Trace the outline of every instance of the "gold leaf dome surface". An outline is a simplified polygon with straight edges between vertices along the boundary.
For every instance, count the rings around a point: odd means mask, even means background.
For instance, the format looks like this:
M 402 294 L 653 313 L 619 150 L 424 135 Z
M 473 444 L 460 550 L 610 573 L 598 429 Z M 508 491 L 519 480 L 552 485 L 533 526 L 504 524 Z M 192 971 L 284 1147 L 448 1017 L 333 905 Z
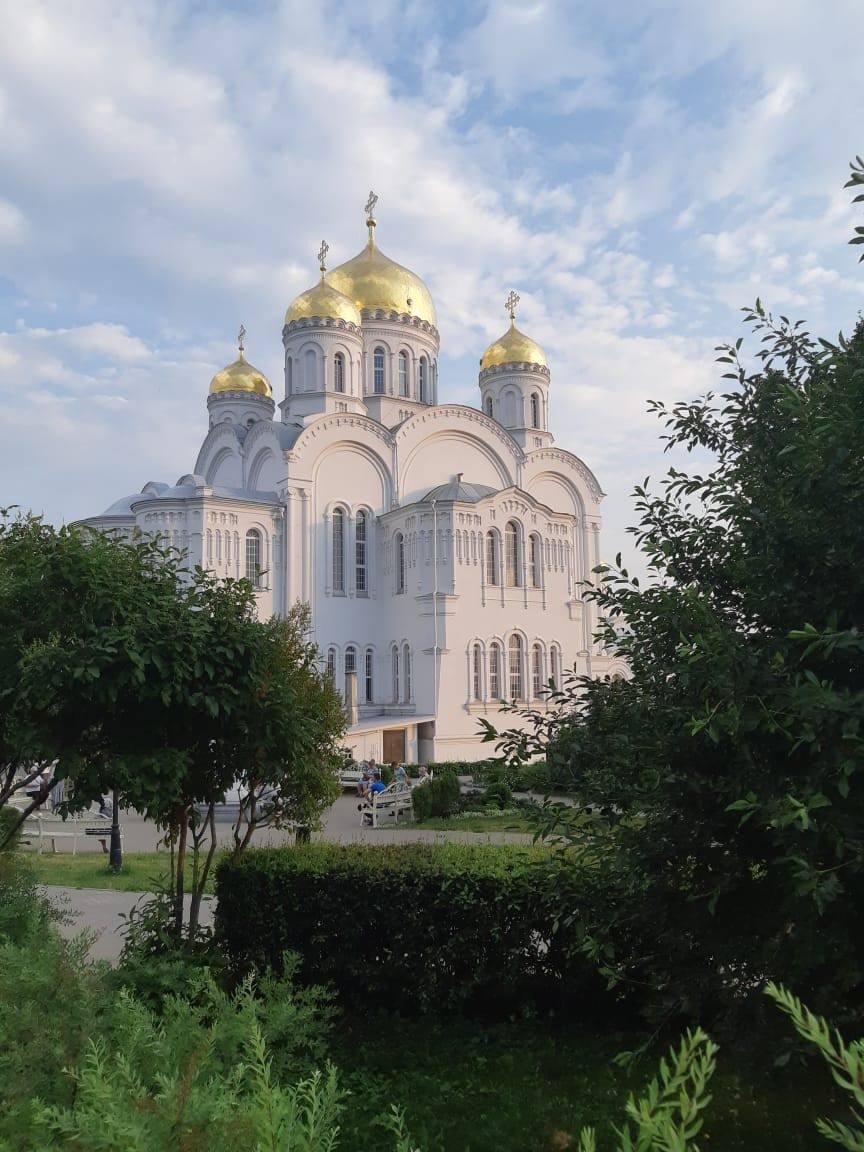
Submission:
M 245 360 L 242 349 L 237 360 L 215 374 L 211 381 L 209 394 L 213 395 L 228 392 L 245 392 L 272 398 L 272 388 L 265 375 Z
M 430 293 L 424 282 L 414 273 L 389 258 L 379 250 L 372 235 L 364 249 L 352 259 L 326 273 L 325 281 L 353 301 L 358 309 L 380 309 L 414 316 L 436 327 L 437 321 L 435 306 Z
M 536 342 L 516 328 L 512 321 L 509 330 L 500 338 L 487 348 L 480 361 L 481 370 L 513 363 L 527 363 L 548 367 L 547 357 L 542 349 Z
M 314 317 L 340 320 L 360 326 L 362 322 L 360 312 L 352 299 L 326 282 L 323 276 L 318 284 L 301 294 L 291 303 L 286 312 L 285 325 L 297 320 Z

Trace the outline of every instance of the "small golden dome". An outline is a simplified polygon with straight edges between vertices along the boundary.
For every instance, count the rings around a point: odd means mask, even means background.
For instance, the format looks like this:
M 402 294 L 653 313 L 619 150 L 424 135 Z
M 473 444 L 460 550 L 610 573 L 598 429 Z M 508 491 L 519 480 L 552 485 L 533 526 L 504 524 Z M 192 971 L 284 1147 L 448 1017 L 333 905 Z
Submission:
M 215 374 L 210 382 L 209 395 L 231 392 L 244 392 L 272 398 L 272 388 L 266 376 L 245 360 L 243 342 L 244 331 L 241 327 L 240 345 L 238 358 L 231 364 Z
M 431 294 L 423 281 L 414 273 L 385 256 L 376 246 L 374 238 L 375 221 L 371 213 L 378 199 L 372 193 L 366 208 L 369 237 L 367 245 L 357 256 L 327 273 L 325 278 L 328 284 L 352 300 L 358 309 L 394 311 L 401 314 L 415 316 L 433 326 L 437 325 L 436 309 Z
M 503 336 L 488 347 L 482 357 L 480 363 L 481 370 L 512 363 L 526 363 L 548 367 L 548 361 L 542 349 L 536 342 L 516 328 L 515 323 L 511 318 L 510 328 Z
M 285 324 L 289 324 L 296 320 L 315 317 L 320 318 L 340 320 L 360 326 L 362 322 L 359 310 L 351 299 L 327 283 L 322 273 L 320 282 L 301 294 L 290 304 L 285 315 Z

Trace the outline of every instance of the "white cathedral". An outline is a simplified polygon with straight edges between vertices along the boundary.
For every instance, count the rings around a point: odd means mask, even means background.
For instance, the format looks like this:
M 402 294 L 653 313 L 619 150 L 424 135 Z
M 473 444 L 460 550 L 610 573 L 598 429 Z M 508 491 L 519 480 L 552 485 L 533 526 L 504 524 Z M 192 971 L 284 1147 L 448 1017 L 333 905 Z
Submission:
M 277 419 L 271 383 L 245 359 L 242 327 L 238 359 L 212 377 L 207 400 L 209 427 L 193 470 L 172 486 L 154 481 L 85 522 L 102 530 L 156 535 L 220 577 L 247 577 L 255 587 L 260 615 L 283 614 L 298 600 L 309 603 L 323 665 L 345 696 L 349 743 L 358 757 L 415 762 L 483 758 L 491 749 L 480 742 L 478 717 L 512 728 L 517 718 L 499 712 L 503 699 L 541 707 L 544 688 L 570 669 L 591 676 L 625 673 L 593 640 L 594 610 L 580 595 L 580 584 L 600 561 L 600 485 L 584 461 L 555 445 L 550 426 L 550 372 L 544 350 L 515 326 L 516 294 L 507 299 L 510 327 L 480 358 L 478 407 L 439 402 L 437 313 L 429 290 L 417 275 L 385 256 L 375 242 L 374 194 L 366 205 L 368 242 L 356 258 L 325 272 L 326 245 L 321 244 L 321 280 L 289 304 L 283 328 L 285 391 Z

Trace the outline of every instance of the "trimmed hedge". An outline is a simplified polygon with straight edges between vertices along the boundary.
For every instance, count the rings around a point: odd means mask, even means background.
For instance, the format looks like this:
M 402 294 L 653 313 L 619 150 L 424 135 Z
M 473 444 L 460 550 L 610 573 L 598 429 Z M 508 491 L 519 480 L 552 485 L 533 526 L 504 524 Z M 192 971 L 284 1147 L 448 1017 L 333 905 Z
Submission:
M 435 817 L 448 817 L 458 810 L 460 799 L 460 787 L 458 777 L 453 774 L 446 774 L 431 779 L 414 787 L 411 793 L 413 812 L 415 819 L 420 821 Z
M 239 974 L 253 967 L 279 971 L 285 951 L 300 953 L 302 982 L 331 985 L 345 1004 L 382 1007 L 407 1013 L 461 1009 L 507 1011 L 541 1008 L 593 1010 L 603 998 L 600 978 L 579 951 L 579 926 L 571 897 L 567 901 L 567 915 L 562 915 L 562 891 L 572 890 L 574 866 L 540 847 L 440 845 L 341 845 L 318 843 L 300 848 L 260 849 L 247 853 L 236 866 L 225 859 L 217 869 L 217 933 L 233 967 Z M 577 887 L 591 878 L 579 872 Z

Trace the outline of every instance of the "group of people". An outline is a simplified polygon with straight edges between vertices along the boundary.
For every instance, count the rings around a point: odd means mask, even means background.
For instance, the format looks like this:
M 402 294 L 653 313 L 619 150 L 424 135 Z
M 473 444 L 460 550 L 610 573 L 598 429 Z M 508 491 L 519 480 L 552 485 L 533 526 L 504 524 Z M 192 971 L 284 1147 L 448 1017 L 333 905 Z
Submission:
M 375 794 L 386 790 L 389 785 L 384 782 L 382 770 L 372 757 L 369 761 L 364 761 L 361 766 L 362 770 L 360 780 L 357 786 L 358 795 L 364 800 L 371 800 Z M 404 765 L 393 762 L 389 765 L 392 782 L 398 791 L 408 790 L 412 786 Z M 421 783 L 424 779 L 428 778 L 428 772 L 425 766 L 420 766 L 417 783 Z

